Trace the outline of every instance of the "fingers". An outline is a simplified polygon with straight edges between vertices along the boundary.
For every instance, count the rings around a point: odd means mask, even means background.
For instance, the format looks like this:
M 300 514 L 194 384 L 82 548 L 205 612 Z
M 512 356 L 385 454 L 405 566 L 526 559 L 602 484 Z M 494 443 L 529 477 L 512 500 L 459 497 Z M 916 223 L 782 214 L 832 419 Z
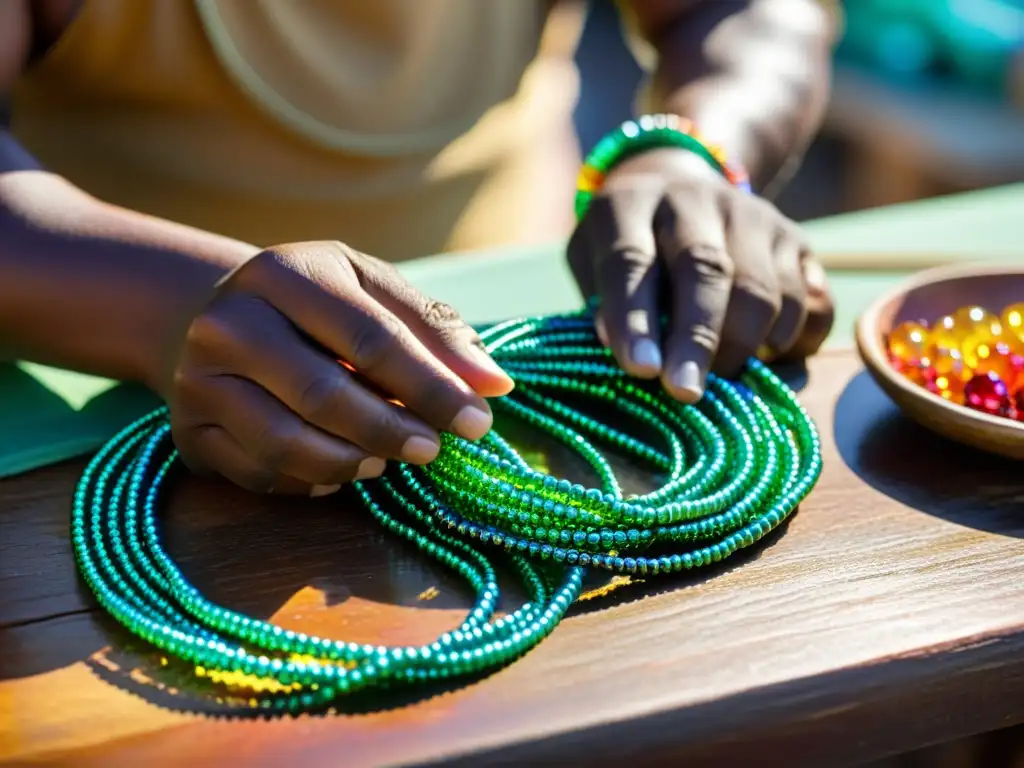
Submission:
M 335 486 L 354 480 L 379 476 L 386 466 L 383 460 L 344 440 L 326 433 L 303 421 L 262 388 L 245 379 L 228 376 L 216 376 L 205 381 L 200 397 L 202 401 L 192 408 L 195 413 L 216 414 L 216 425 L 229 435 L 233 442 L 209 437 L 208 424 L 199 423 L 193 426 L 194 436 L 185 435 L 183 452 L 200 463 L 216 467 L 224 474 L 233 473 L 232 479 L 248 488 L 267 490 L 277 477 L 289 477 L 312 486 Z M 245 461 L 226 446 L 235 444 L 245 453 Z M 201 441 L 198 434 L 206 435 Z
M 658 317 L 658 279 L 660 268 L 657 258 L 657 249 L 652 227 L 657 199 L 652 196 L 631 191 L 614 196 L 597 198 L 588 213 L 588 220 L 585 224 L 592 259 L 596 266 L 596 288 L 600 301 L 597 322 L 601 339 L 612 351 L 622 368 L 634 376 L 652 379 L 659 374 L 663 366 Z
M 728 210 L 729 230 L 727 234 L 728 251 L 734 265 L 734 279 L 720 346 L 713 366 L 717 373 L 730 377 L 737 375 L 770 335 L 780 310 L 781 300 L 773 248 L 777 226 L 777 214 L 768 205 L 753 201 L 744 200 Z
M 229 296 L 210 309 L 192 331 L 197 354 L 209 349 L 221 365 L 238 375 L 257 383 L 308 424 L 360 447 L 370 455 L 417 464 L 426 464 L 435 458 L 441 446 L 437 432 L 407 409 L 394 405 L 363 387 L 351 373 L 330 357 L 306 343 L 284 317 L 268 306 L 258 306 L 243 297 Z M 237 322 L 243 316 L 247 322 Z
M 774 250 L 775 273 L 780 297 L 779 311 L 765 342 L 774 355 L 785 356 L 795 343 L 803 328 L 807 314 L 805 285 L 802 264 L 803 243 L 795 237 L 783 235 L 778 238 Z
M 817 352 L 827 339 L 833 327 L 835 315 L 834 302 L 828 287 L 824 269 L 810 252 L 805 251 L 802 256 L 802 268 L 806 293 L 806 314 L 805 321 L 800 333 L 788 352 L 787 357 L 794 358 L 807 357 Z
M 694 403 L 702 396 L 710 366 L 721 339 L 732 289 L 734 265 L 726 250 L 725 234 L 720 213 L 716 210 L 713 200 L 706 196 L 692 196 L 684 216 L 670 209 L 660 210 L 656 233 L 658 245 L 667 267 L 672 295 L 670 325 L 664 349 L 665 358 L 661 379 L 666 390 L 682 402 Z
M 350 363 L 364 376 L 397 399 L 434 428 L 450 430 L 470 440 L 481 438 L 491 427 L 492 418 L 489 406 L 471 387 L 439 360 L 393 312 L 378 302 L 361 287 L 341 245 L 318 243 L 310 245 L 294 245 L 282 250 L 265 252 L 255 258 L 261 263 L 243 266 L 235 275 L 235 287 L 264 299 L 319 344 Z
M 514 388 L 514 382 L 486 352 L 477 332 L 464 321 L 455 309 L 444 303 L 429 298 L 409 284 L 392 265 L 358 254 L 350 256 L 362 286 L 372 298 L 388 309 L 415 334 L 442 363 L 484 397 L 504 396 Z

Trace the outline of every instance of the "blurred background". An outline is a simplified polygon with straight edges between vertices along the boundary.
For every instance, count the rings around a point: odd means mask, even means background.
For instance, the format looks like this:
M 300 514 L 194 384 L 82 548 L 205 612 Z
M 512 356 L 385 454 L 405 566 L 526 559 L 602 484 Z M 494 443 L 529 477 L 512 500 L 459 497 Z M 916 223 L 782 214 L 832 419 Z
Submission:
M 801 170 L 777 202 L 787 215 L 798 220 L 1024 180 L 1024 0 L 836 0 L 843 17 L 831 103 L 822 133 L 809 152 Z M 575 119 L 583 148 L 589 148 L 606 132 L 630 115 L 634 91 L 642 75 L 622 37 L 612 0 L 589 0 L 589 14 L 577 55 L 583 88 Z

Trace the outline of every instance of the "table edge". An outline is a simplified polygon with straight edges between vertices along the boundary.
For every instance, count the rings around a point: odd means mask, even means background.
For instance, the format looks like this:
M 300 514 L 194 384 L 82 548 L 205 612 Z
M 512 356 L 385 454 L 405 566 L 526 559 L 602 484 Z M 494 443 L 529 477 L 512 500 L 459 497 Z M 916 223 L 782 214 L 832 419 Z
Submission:
M 642 743 L 645 765 L 677 764 L 684 759 L 689 766 L 739 764 L 752 753 L 784 753 L 789 766 L 859 763 L 1024 722 L 1024 625 L 1023 621 L 1012 626 L 784 682 L 750 688 L 721 698 L 655 710 L 639 715 L 477 750 L 455 753 L 422 762 L 404 763 L 417 768 L 522 764 L 553 764 L 579 758 L 585 747 L 588 765 L 619 767 L 624 760 L 637 760 Z M 956 699 L 966 699 L 950 682 L 969 675 L 973 678 L 970 689 L 985 691 L 990 698 L 994 687 L 1009 688 L 1011 693 L 1000 697 L 1009 709 L 997 722 L 979 715 L 982 707 L 960 706 L 959 718 L 952 714 Z M 919 686 L 910 696 L 926 700 L 915 711 L 912 726 L 878 739 L 878 723 L 895 722 L 897 712 L 906 713 L 907 689 Z M 816 713 L 808 711 L 796 723 L 798 731 L 779 732 L 795 721 L 784 722 L 772 711 L 791 698 L 818 704 Z M 869 674 L 868 697 L 853 705 L 840 685 L 824 690 L 822 679 L 847 679 Z M 759 724 L 740 735 L 736 716 L 744 714 Z M 855 731 L 850 728 L 850 706 L 860 708 L 856 719 L 864 725 Z M 842 717 L 842 726 L 830 729 L 829 720 Z M 935 674 L 936 658 L 945 669 Z M 921 674 L 926 663 L 929 673 Z

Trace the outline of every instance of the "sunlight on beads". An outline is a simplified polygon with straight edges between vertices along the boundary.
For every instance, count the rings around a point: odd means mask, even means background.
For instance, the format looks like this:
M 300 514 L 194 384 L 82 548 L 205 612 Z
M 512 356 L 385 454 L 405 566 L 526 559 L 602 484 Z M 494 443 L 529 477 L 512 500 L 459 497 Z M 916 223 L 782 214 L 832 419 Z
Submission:
M 924 351 L 928 336 L 928 329 L 920 323 L 909 321 L 901 324 L 892 331 L 889 338 L 889 352 L 892 359 L 901 365 L 908 366 L 918 366 L 924 357 Z
M 1024 302 L 1008 306 L 1003 311 L 1000 316 L 1001 323 L 1006 331 L 1019 339 L 1024 340 Z
M 1011 400 L 1005 383 L 994 373 L 977 374 L 968 381 L 965 387 L 965 398 L 969 407 L 994 416 L 1006 416 L 1010 415 Z
M 956 348 L 938 347 L 928 347 L 926 351 L 926 359 L 932 372 L 938 376 L 944 376 L 964 380 L 968 374 L 968 370 L 964 362 L 963 356 L 960 350 Z
M 339 697 L 364 689 L 465 677 L 504 666 L 547 638 L 583 591 L 584 575 L 591 569 L 629 578 L 687 571 L 716 563 L 757 542 L 781 525 L 796 509 L 820 476 L 822 461 L 819 433 L 792 391 L 761 362 L 751 359 L 738 382 L 710 376 L 704 399 L 695 406 L 683 406 L 657 386 L 628 377 L 596 337 L 591 315 L 579 313 L 511 321 L 482 330 L 480 339 L 517 384 L 513 394 L 492 401 L 495 411 L 568 447 L 591 469 L 597 483 L 591 488 L 537 471 L 495 430 L 475 444 L 447 434 L 439 457 L 426 468 L 395 463 L 382 478 L 353 484 L 364 512 L 393 534 L 463 576 L 475 597 L 461 625 L 423 646 L 362 645 L 295 632 L 212 603 L 191 584 L 163 547 L 158 522 L 165 483 L 177 463 L 165 407 L 141 418 L 108 441 L 86 468 L 75 494 L 70 531 L 81 574 L 102 607 L 131 632 L 187 664 L 204 685 L 244 695 L 238 705 L 287 714 L 328 707 Z M 660 483 L 646 494 L 626 496 L 603 449 L 609 449 L 656 476 Z M 519 580 L 524 602 L 499 614 L 499 559 Z M 613 408 L 628 424 L 614 427 L 601 420 Z M 234 699 L 218 695 L 216 701 L 233 705 Z
M 938 318 L 929 326 L 927 321 L 901 323 L 890 333 L 887 343 L 892 367 L 905 378 L 950 402 L 1000 417 L 1024 419 L 1021 409 L 1024 404 L 1024 302 L 1005 307 L 998 315 L 983 306 L 970 305 Z M 921 328 L 926 328 L 923 346 L 920 342 Z
M 998 322 L 998 316 L 979 306 L 973 305 L 960 308 L 954 312 L 952 316 L 954 321 L 958 326 L 962 326 L 969 329 L 974 329 L 982 325 L 990 325 Z
M 928 388 L 935 393 L 949 401 L 958 404 L 964 404 L 964 399 L 965 381 L 958 376 L 938 375 L 929 382 Z

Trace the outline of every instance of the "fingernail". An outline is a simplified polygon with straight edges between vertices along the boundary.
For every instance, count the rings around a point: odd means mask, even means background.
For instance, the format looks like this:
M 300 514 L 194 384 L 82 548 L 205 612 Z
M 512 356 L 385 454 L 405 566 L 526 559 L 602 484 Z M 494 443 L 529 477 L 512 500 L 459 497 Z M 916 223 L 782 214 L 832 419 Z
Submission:
M 701 380 L 700 370 L 695 362 L 689 361 L 684 363 L 673 375 L 671 379 L 673 385 L 676 390 L 675 395 L 681 402 L 692 403 L 696 402 L 702 397 L 703 391 Z
M 382 459 L 378 457 L 369 457 L 360 463 L 354 479 L 361 480 L 379 477 L 384 471 L 386 467 L 386 462 Z
M 340 484 L 336 485 L 315 485 L 310 489 L 309 496 L 315 498 L 330 495 L 340 490 L 341 486 Z
M 660 350 L 655 342 L 647 337 L 634 342 L 631 352 L 632 361 L 638 368 L 642 368 L 651 373 L 656 373 L 661 370 L 662 364 L 662 359 Z
M 469 349 L 474 360 L 483 368 L 493 375 L 507 381 L 508 392 L 514 388 L 514 381 L 484 349 L 474 345 L 470 345 Z
M 403 461 L 414 464 L 426 464 L 432 461 L 439 453 L 440 447 L 437 442 L 427 438 L 419 436 L 411 436 L 404 444 L 401 450 L 401 456 Z
M 469 440 L 476 440 L 481 438 L 490 430 L 492 423 L 492 418 L 491 414 L 474 406 L 465 406 L 459 412 L 451 424 L 451 431 Z
M 821 264 L 813 260 L 808 260 L 804 262 L 804 272 L 805 282 L 808 287 L 819 291 L 824 290 L 827 284 L 827 276 L 825 271 Z

